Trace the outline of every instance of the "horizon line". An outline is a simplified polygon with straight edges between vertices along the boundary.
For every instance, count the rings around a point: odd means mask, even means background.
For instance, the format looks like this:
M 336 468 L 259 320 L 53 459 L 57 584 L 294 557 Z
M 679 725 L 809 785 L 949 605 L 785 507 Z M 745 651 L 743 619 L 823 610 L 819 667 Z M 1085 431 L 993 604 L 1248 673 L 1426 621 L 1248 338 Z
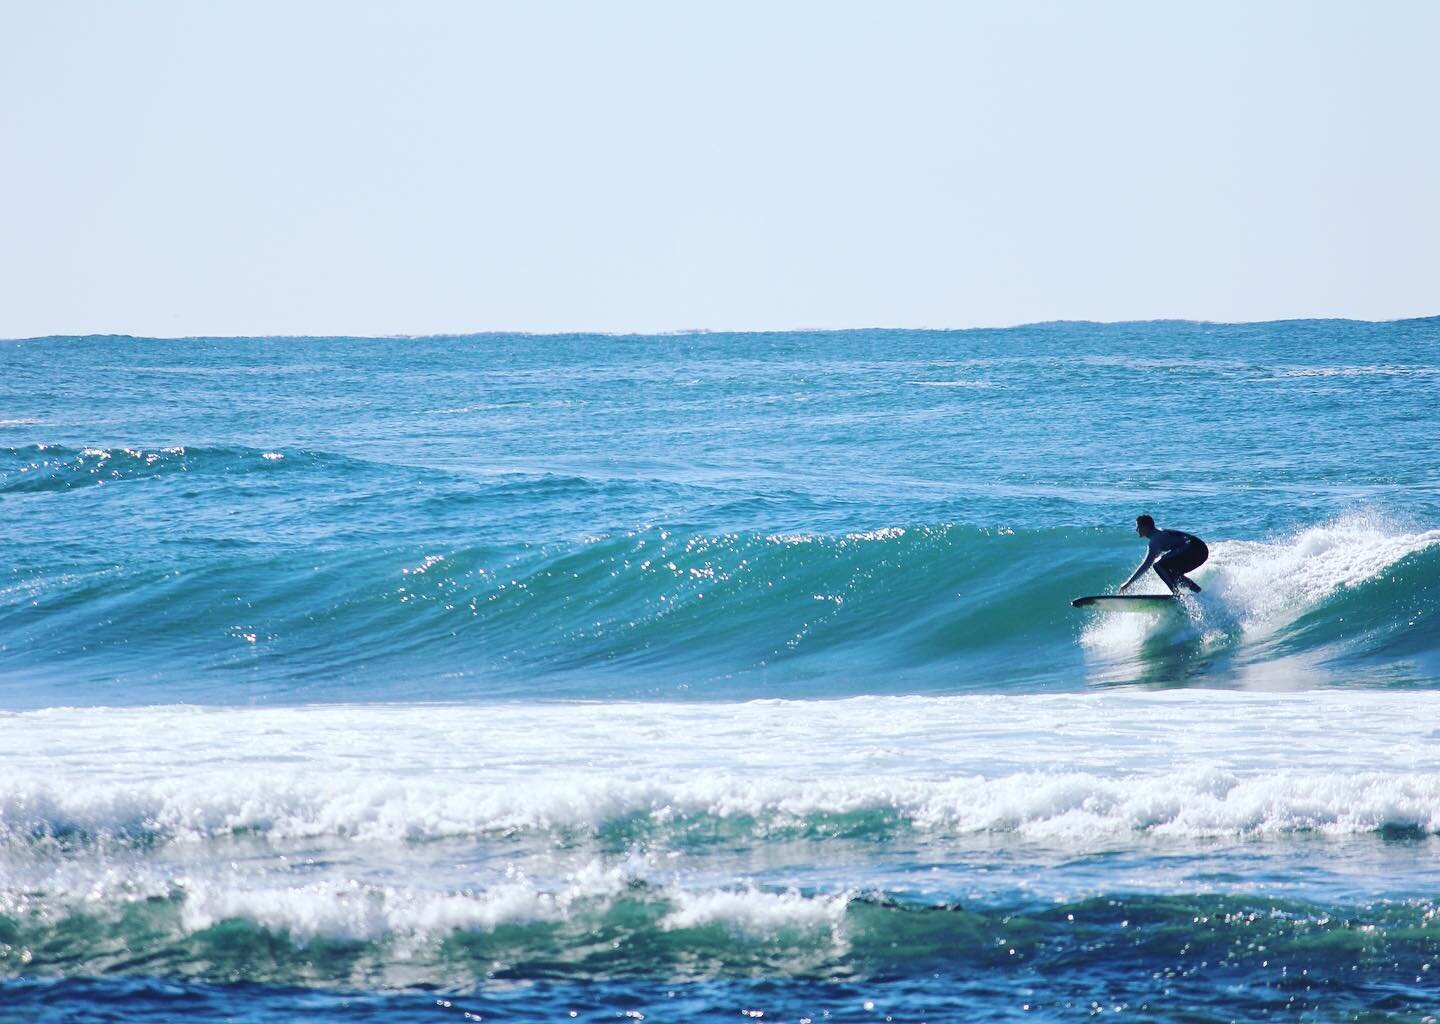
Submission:
M 542 338 L 580 336 L 624 338 L 629 337 L 674 337 L 718 335 L 828 334 L 875 332 L 897 333 L 902 332 L 958 333 L 989 331 L 1011 331 L 1039 327 L 1067 325 L 1088 326 L 1123 326 L 1141 324 L 1181 324 L 1235 327 L 1304 323 L 1400 324 L 1440 319 L 1440 313 L 1377 319 L 1339 316 L 1284 317 L 1269 319 L 1230 321 L 1182 317 L 1106 320 L 1086 319 L 1057 319 L 994 325 L 975 325 L 963 327 L 930 327 L 870 326 L 736 329 L 698 327 L 647 331 L 574 329 L 570 330 L 527 330 L 493 329 L 412 333 L 402 332 L 382 334 L 304 333 L 264 333 L 152 335 L 117 332 L 63 333 L 0 338 L 0 343 L 96 339 L 121 339 L 167 341 L 207 340 L 220 341 L 260 340 L 413 340 L 513 336 Z

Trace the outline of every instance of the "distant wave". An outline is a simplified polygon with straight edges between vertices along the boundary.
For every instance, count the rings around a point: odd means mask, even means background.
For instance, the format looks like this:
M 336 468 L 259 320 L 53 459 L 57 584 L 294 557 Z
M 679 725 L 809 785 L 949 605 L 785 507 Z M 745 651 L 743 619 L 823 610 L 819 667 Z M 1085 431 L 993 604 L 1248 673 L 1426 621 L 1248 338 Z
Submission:
M 337 481 L 367 478 L 391 486 L 413 485 L 415 481 L 463 481 L 469 495 L 446 495 L 451 500 L 484 500 L 493 502 L 606 493 L 617 481 L 608 477 L 501 467 L 463 472 L 425 465 L 392 466 L 381 460 L 300 447 L 259 448 L 232 446 L 77 446 L 34 444 L 16 447 L 0 447 L 0 495 L 66 491 L 93 486 L 188 476 L 231 477 L 239 481 L 258 474 L 309 472 L 326 475 Z M 311 496 L 306 484 L 293 484 L 293 497 L 299 503 Z M 646 485 L 663 491 L 663 482 L 645 480 Z
M 907 384 L 919 386 L 981 390 L 992 389 L 998 387 L 994 382 L 978 379 L 955 379 L 953 380 L 907 380 Z
M 1290 378 L 1326 378 L 1330 377 L 1351 378 L 1378 377 L 1413 377 L 1424 378 L 1440 376 L 1440 367 L 1386 365 L 1337 365 L 1335 366 L 1305 366 L 1282 368 L 1274 371 L 1274 376 L 1281 379 Z
M 179 474 L 250 473 L 292 468 L 298 463 L 312 464 L 341 461 L 339 457 L 311 451 L 287 451 L 224 447 L 175 446 L 159 448 L 86 446 L 81 448 L 44 444 L 0 449 L 0 494 L 17 494 L 61 490 Z

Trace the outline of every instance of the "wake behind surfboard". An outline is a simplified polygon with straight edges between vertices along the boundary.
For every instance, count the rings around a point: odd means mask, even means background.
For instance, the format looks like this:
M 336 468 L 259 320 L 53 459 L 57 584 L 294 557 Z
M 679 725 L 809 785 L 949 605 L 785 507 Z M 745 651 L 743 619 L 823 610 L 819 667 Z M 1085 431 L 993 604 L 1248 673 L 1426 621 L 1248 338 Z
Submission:
M 1103 595 L 1083 596 L 1072 600 L 1072 607 L 1093 607 L 1098 610 L 1111 611 L 1158 611 L 1174 605 L 1178 599 L 1173 595 L 1165 594 L 1145 594 L 1141 595 Z

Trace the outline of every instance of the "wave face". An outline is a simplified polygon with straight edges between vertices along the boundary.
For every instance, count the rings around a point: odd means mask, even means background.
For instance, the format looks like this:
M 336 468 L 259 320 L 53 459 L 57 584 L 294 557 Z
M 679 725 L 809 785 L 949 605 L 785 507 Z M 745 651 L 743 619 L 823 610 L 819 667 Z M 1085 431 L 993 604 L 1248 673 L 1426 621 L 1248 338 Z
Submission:
M 1199 683 L 1215 686 L 1434 685 L 1440 638 L 1432 628 L 1440 602 L 1440 530 L 1404 531 L 1365 516 L 1350 516 L 1268 541 L 1219 542 L 1196 577 L 1207 589 L 1175 615 L 1081 615 L 1068 600 L 1124 565 L 1134 550 L 1108 531 L 1073 528 L 1019 530 L 947 525 L 896 526 L 850 533 L 713 533 L 657 527 L 550 543 L 464 546 L 409 544 L 280 554 L 230 549 L 199 566 L 114 565 L 80 571 L 16 571 L 0 597 L 0 626 L 9 638 L 0 664 L 15 676 L 60 675 L 63 699 L 148 704 L 174 692 L 202 702 L 383 699 L 399 675 L 410 692 L 435 699 L 604 696 L 727 699 L 772 695 L 1051 690 L 1087 683 Z M 209 453 L 174 455 L 175 464 L 157 472 L 144 453 L 123 454 L 122 472 L 269 473 L 290 454 Z
M 1438 321 L 1385 324 L 1054 324 L 999 331 L 368 339 L 41 339 L 0 345 L 0 1021 L 520 1020 L 1059 1021 L 1121 1014 L 1158 1022 L 1425 1020 L 1440 1003 L 1435 858 L 1440 849 L 1440 496 L 1433 451 Z M 1208 540 L 1200 594 L 1160 613 L 1095 614 L 1069 600 L 1114 588 L 1143 554 L 1130 525 L 1139 511 Z

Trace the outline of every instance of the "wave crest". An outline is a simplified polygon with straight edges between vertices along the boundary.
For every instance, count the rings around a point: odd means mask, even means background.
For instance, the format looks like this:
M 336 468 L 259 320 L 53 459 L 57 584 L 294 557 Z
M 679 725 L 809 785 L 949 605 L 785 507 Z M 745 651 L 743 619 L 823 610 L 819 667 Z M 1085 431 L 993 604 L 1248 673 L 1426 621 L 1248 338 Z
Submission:
M 19 447 L 0 448 L 0 494 L 24 494 L 66 490 L 189 473 L 206 474 L 246 474 L 292 468 L 298 464 L 315 465 L 338 458 L 307 450 L 272 450 L 230 447 L 70 447 L 61 445 L 37 444 Z

